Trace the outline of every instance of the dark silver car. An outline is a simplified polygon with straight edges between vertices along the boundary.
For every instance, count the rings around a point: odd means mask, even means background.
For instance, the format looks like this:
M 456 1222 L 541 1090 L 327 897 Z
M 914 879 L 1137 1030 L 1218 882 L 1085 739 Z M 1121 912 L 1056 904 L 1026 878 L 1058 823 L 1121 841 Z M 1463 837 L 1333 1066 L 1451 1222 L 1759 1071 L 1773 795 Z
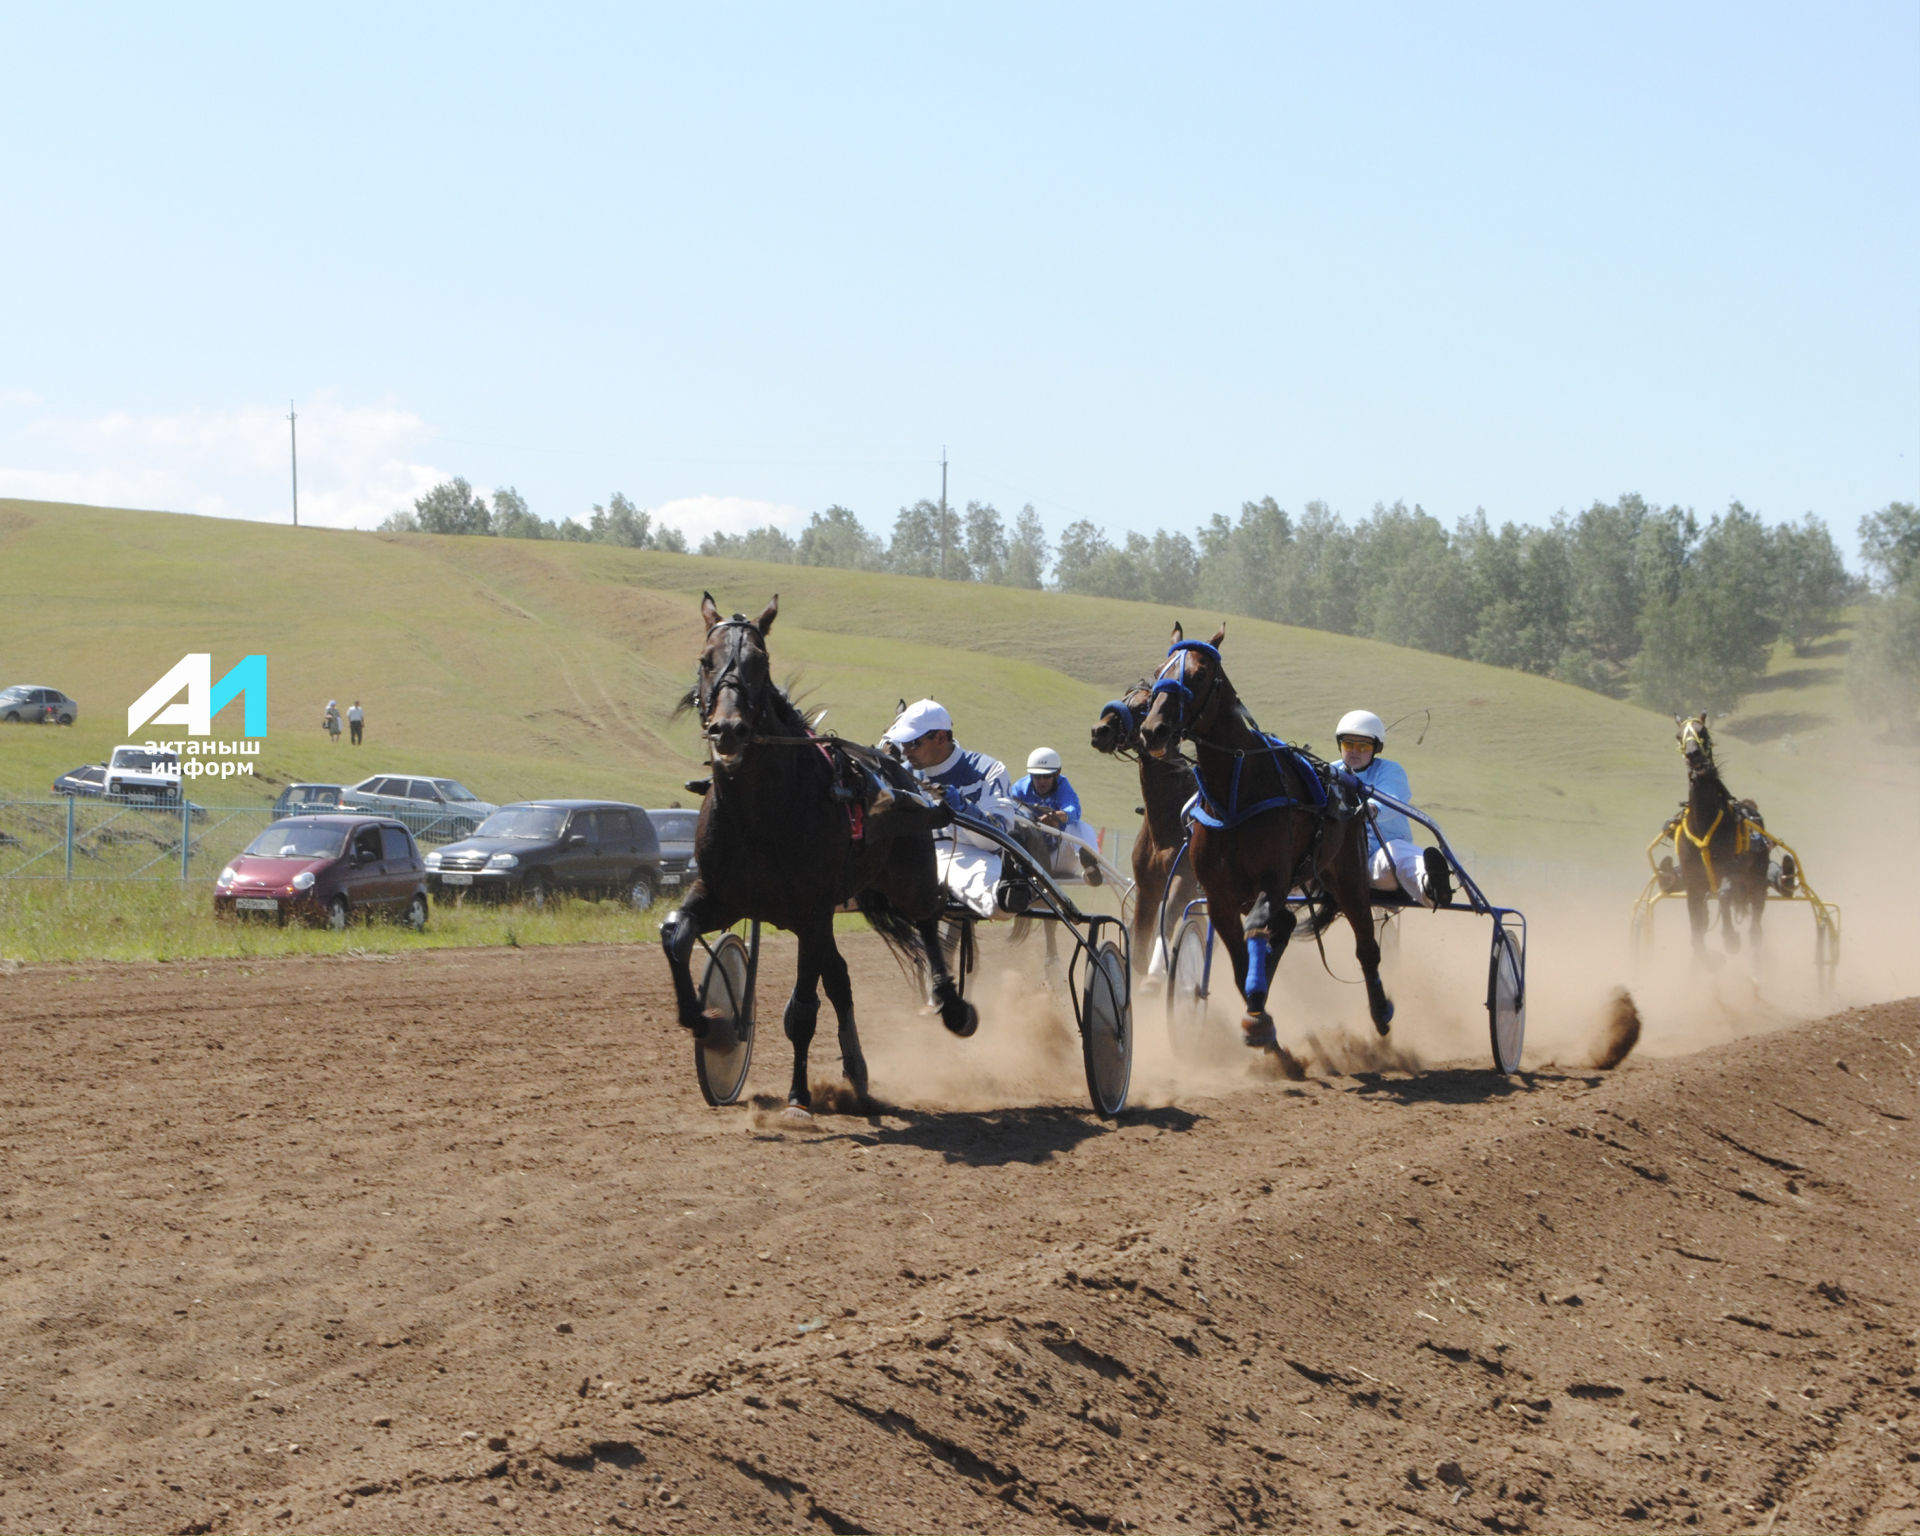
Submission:
M 392 816 L 404 822 L 419 840 L 441 842 L 467 837 L 499 807 L 479 799 L 457 781 L 447 778 L 413 775 L 377 774 L 343 790 L 338 805 L 342 811 L 370 812 Z
M 15 685 L 0 691 L 0 721 L 8 723 L 53 723 L 72 726 L 78 714 L 78 704 L 59 690 L 39 685 Z
M 661 888 L 659 852 L 647 812 L 619 802 L 557 799 L 508 804 L 485 821 L 471 836 L 426 854 L 427 885 L 435 900 L 468 895 L 491 899 L 520 899 L 540 907 L 559 894 L 619 898 L 640 911 L 650 906 Z
M 662 889 L 675 890 L 691 883 L 695 871 L 694 838 L 700 810 L 674 807 L 666 809 L 650 809 L 645 813 L 651 821 L 659 846 Z

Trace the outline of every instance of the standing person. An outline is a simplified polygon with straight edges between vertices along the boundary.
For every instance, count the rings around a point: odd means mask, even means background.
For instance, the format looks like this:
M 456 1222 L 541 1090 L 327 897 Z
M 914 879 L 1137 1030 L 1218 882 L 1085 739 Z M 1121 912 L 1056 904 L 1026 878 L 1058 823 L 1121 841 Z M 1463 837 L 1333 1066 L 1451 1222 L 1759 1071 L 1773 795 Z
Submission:
M 1407 817 L 1383 805 L 1376 805 L 1369 831 L 1369 879 L 1375 889 L 1391 890 L 1397 885 L 1415 900 L 1431 908 L 1452 902 L 1451 872 L 1444 855 L 1434 846 L 1421 851 L 1413 845 Z M 1377 756 L 1384 748 L 1385 726 L 1373 712 L 1353 710 L 1342 717 L 1335 732 L 1343 763 L 1361 782 L 1406 804 L 1413 804 L 1407 773 L 1399 763 Z
M 356 746 L 361 745 L 363 730 L 363 711 L 357 698 L 347 711 L 347 719 L 350 730 L 350 744 Z
M 1005 765 L 983 753 L 961 749 L 955 743 L 949 711 L 932 699 L 923 699 L 906 707 L 885 734 L 885 741 L 897 747 L 920 778 L 955 807 L 1008 829 L 1010 818 L 993 802 L 1008 797 L 1009 783 Z M 991 917 L 995 908 L 995 889 L 1001 876 L 1002 856 L 997 845 L 979 835 L 957 827 L 935 835 L 940 878 L 954 897 L 982 917 Z
M 1026 774 L 1012 785 L 1011 797 L 1025 807 L 1029 821 L 1064 832 L 1086 843 L 1097 842 L 1097 832 L 1081 818 L 1081 808 L 1076 791 L 1062 772 L 1061 756 L 1052 748 L 1040 747 L 1029 753 Z M 1053 874 L 1069 874 L 1076 861 L 1090 887 L 1103 883 L 1099 862 L 1089 848 L 1034 829 L 1029 823 L 1015 829 L 1022 841 Z
M 336 700 L 329 699 L 323 718 L 323 726 L 329 735 L 331 744 L 337 745 L 341 735 L 341 718 Z

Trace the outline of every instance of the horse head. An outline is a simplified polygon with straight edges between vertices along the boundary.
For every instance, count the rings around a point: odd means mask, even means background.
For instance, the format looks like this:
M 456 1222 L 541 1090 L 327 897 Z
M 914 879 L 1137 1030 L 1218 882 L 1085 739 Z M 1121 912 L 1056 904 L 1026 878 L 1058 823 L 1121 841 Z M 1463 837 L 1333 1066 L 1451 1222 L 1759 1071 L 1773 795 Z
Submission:
M 1201 735 L 1212 726 L 1223 697 L 1231 692 L 1218 651 L 1224 640 L 1224 625 L 1209 642 L 1186 641 L 1181 626 L 1175 623 L 1167 659 L 1156 674 L 1150 690 L 1151 703 L 1138 731 L 1141 745 L 1152 757 L 1163 758 L 1176 749 L 1180 739 Z
M 1698 777 L 1715 769 L 1713 746 L 1705 712 L 1690 718 L 1675 715 L 1676 735 L 1679 750 L 1686 759 L 1690 777 Z
M 694 702 L 716 767 L 736 769 L 753 737 L 771 692 L 770 663 L 764 640 L 777 614 L 777 593 L 755 621 L 739 613 L 724 619 L 710 594 L 702 593 L 701 612 L 707 626 L 694 689 Z
M 1142 680 L 1123 692 L 1119 697 L 1103 705 L 1099 716 L 1091 731 L 1091 746 L 1098 752 L 1111 755 L 1137 746 L 1140 728 L 1150 706 L 1152 698 L 1152 680 Z

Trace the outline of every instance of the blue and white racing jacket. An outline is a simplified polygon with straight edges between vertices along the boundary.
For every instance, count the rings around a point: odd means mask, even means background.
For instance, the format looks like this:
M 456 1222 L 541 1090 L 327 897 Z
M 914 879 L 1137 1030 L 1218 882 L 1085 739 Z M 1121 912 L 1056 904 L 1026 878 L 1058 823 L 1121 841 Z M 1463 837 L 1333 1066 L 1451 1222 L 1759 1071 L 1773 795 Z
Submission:
M 1413 804 L 1408 776 L 1402 766 L 1394 761 L 1376 757 L 1364 770 L 1353 772 L 1353 776 L 1369 787 L 1391 796 L 1405 804 Z M 1383 840 L 1390 841 L 1413 842 L 1407 817 L 1375 801 L 1373 808 L 1373 822 L 1370 828 L 1370 854 L 1380 849 Z
M 1011 830 L 1011 819 L 993 803 L 1011 796 L 1007 771 L 1002 763 L 982 753 L 956 747 L 952 754 L 942 763 L 921 773 L 922 779 L 937 792 L 943 792 L 950 804 L 975 816 L 992 821 L 1004 830 Z M 960 845 L 998 852 L 997 845 L 975 834 L 961 830 L 956 833 Z

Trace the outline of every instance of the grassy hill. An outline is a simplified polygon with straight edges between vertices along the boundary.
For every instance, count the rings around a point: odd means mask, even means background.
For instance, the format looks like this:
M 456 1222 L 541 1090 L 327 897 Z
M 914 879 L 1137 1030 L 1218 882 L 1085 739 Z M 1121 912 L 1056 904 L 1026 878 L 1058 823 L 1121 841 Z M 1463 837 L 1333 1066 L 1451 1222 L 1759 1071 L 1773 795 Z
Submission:
M 1131 829 L 1136 791 L 1132 766 L 1098 758 L 1084 743 L 1099 704 L 1159 662 L 1174 618 L 1204 639 L 1218 616 L 1111 600 L 569 544 L 304 529 L 191 516 L 0 500 L 0 680 L 57 685 L 83 706 L 74 729 L 0 729 L 0 797 L 42 797 L 56 773 L 102 756 L 124 739 L 125 708 L 186 651 L 211 651 L 216 677 L 250 651 L 269 656 L 269 731 L 253 783 L 196 796 L 243 804 L 297 778 L 350 782 L 382 769 L 455 775 L 487 799 L 598 793 L 663 805 L 702 767 L 695 726 L 671 708 L 693 673 L 703 588 L 727 610 L 755 612 L 778 590 L 782 612 L 771 639 L 775 666 L 842 735 L 876 740 L 900 696 L 936 695 L 953 710 L 962 740 L 1018 766 L 1035 744 L 1057 746 L 1096 823 Z M 1637 852 L 1685 787 L 1667 719 L 1563 684 L 1389 646 L 1246 619 L 1230 620 L 1225 653 L 1233 677 L 1265 728 L 1331 751 L 1331 725 L 1346 708 L 1364 704 L 1388 719 L 1430 708 L 1424 742 L 1416 719 L 1389 746 L 1457 845 L 1484 854 L 1617 865 Z M 1787 680 L 1748 710 L 1756 738 L 1740 749 L 1737 788 L 1766 802 L 1770 817 L 1821 814 L 1815 763 L 1841 722 L 1831 654 L 1780 668 Z M 368 745 L 331 747 L 318 725 L 325 701 L 359 698 L 368 713 Z M 215 721 L 237 736 L 238 708 Z

